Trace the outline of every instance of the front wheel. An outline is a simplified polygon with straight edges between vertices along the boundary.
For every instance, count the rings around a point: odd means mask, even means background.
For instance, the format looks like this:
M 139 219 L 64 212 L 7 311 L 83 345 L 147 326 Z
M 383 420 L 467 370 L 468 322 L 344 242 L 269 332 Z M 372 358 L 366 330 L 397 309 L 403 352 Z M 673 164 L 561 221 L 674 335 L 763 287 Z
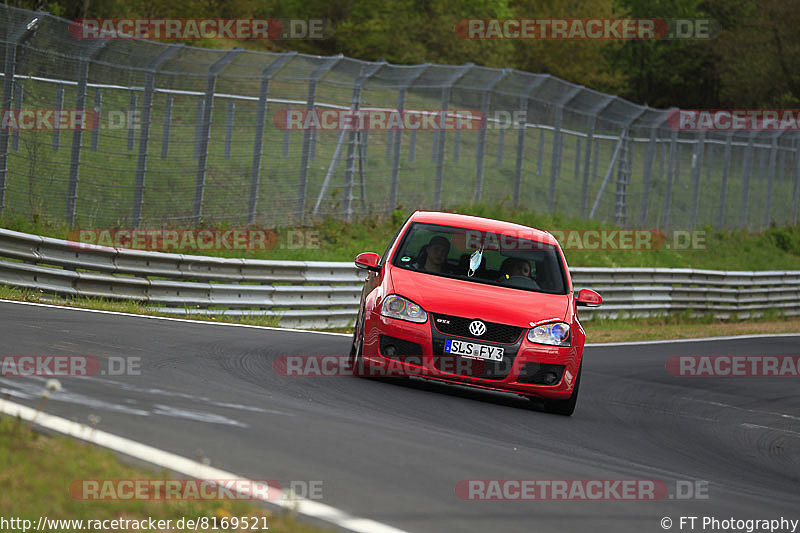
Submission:
M 544 404 L 546 412 L 567 416 L 571 416 L 574 412 L 578 396 L 582 369 L 582 363 L 576 378 L 576 379 L 574 388 L 570 397 L 562 400 L 545 400 Z
M 353 376 L 360 377 L 363 375 L 363 361 L 362 356 L 364 332 L 363 333 L 364 323 L 363 315 L 362 317 L 360 313 L 354 331 L 349 360 L 352 370 Z

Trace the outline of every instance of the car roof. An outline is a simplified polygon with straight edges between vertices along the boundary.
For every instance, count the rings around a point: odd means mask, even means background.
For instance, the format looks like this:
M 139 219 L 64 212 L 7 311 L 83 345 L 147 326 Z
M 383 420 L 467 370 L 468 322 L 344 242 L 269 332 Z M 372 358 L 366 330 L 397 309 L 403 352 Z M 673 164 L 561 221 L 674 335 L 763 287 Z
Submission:
M 410 217 L 410 222 L 416 222 L 451 226 L 487 232 L 512 235 L 553 245 L 558 245 L 556 239 L 548 232 L 520 224 L 481 217 L 454 213 L 434 211 L 417 211 Z

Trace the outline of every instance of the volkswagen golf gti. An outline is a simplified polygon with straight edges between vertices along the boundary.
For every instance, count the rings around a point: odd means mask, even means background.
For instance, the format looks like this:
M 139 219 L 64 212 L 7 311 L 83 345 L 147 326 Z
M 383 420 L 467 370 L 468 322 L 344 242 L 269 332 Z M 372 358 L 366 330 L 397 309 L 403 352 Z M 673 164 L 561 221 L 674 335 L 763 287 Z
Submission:
M 575 294 L 563 252 L 551 233 L 512 223 L 452 213 L 417 211 L 407 219 L 381 257 L 372 251 L 357 255 L 355 265 L 367 271 L 350 356 L 356 375 L 402 375 L 519 394 L 544 403 L 547 411 L 570 416 L 574 411 L 579 390 L 585 334 L 578 319 L 577 306 L 599 306 L 603 299 L 591 289 L 582 289 Z

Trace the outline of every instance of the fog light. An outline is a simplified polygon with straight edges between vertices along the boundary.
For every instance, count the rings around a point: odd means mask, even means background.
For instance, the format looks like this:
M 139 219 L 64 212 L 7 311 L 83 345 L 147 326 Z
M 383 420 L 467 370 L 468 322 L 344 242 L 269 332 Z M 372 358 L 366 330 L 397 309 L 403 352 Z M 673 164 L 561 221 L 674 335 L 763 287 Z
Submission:
M 556 373 L 552 372 L 547 372 L 544 377 L 544 383 L 547 385 L 551 385 L 555 384 L 558 380 L 558 376 Z
M 393 345 L 389 344 L 391 345 L 386 346 L 384 350 L 384 355 L 391 358 L 395 356 L 397 352 L 397 348 Z

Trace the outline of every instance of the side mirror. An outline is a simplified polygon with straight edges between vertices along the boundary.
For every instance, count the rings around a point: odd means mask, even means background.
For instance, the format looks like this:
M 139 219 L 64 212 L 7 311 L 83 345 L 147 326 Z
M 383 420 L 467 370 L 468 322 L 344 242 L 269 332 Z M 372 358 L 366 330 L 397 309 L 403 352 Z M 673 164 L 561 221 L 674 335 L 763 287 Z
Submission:
M 355 266 L 358 268 L 378 272 L 381 270 L 381 266 L 379 264 L 380 258 L 378 254 L 373 252 L 365 252 L 358 255 L 355 259 Z
M 579 306 L 596 307 L 602 305 L 602 298 L 600 294 L 590 289 L 580 289 L 576 297 L 576 305 Z

